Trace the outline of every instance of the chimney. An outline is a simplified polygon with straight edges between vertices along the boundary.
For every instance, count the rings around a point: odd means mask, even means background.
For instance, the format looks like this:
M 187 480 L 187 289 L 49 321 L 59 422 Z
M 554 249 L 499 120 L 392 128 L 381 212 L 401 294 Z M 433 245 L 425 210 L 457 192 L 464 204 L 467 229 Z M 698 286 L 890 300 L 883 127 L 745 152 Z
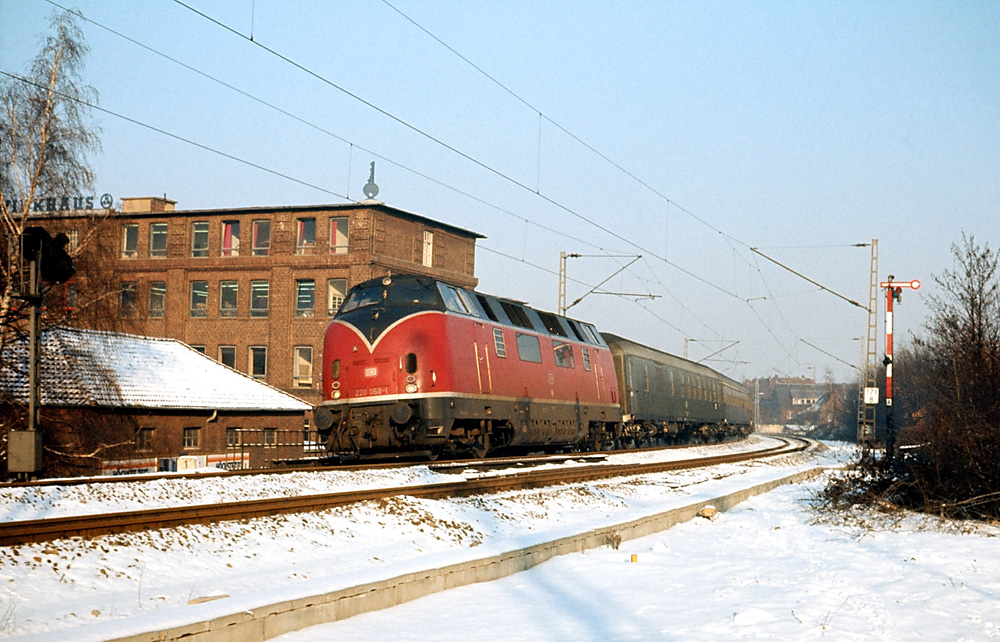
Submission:
M 176 201 L 168 200 L 165 195 L 161 197 L 122 197 L 122 213 L 148 213 L 169 212 L 175 210 Z

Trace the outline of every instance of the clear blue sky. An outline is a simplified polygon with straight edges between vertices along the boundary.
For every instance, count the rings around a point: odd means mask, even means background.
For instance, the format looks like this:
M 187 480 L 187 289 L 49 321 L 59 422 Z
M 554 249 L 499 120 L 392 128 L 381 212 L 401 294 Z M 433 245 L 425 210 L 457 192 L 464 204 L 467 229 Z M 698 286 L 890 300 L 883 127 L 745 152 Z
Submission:
M 922 280 L 920 292 L 906 293 L 896 316 L 897 341 L 921 330 L 936 275 L 953 266 L 950 248 L 966 232 L 1000 250 L 1000 4 L 993 2 L 417 2 L 413 0 L 325 2 L 191 0 L 190 5 L 239 33 L 230 32 L 174 2 L 77 1 L 74 6 L 100 25 L 81 23 L 91 50 L 85 73 L 103 108 L 298 180 L 288 180 L 98 111 L 104 152 L 92 160 L 98 175 L 95 192 L 120 196 L 167 195 L 183 209 L 342 202 L 362 198 L 370 161 L 376 161 L 380 201 L 484 234 L 476 260 L 481 290 L 556 309 L 558 252 L 644 256 L 602 287 L 608 291 L 659 295 L 639 302 L 603 294 L 589 295 L 569 313 L 610 331 L 680 354 L 687 336 L 691 358 L 699 359 L 736 340 L 713 366 L 737 378 L 774 375 L 854 378 L 854 369 L 805 343 L 857 365 L 868 315 L 753 254 L 752 246 L 849 298 L 867 304 L 869 249 L 846 247 L 879 239 L 879 276 Z M 37 51 L 54 6 L 41 0 L 0 0 L 0 69 L 20 74 Z M 626 258 L 570 259 L 570 302 L 628 262 Z M 289 113 L 281 113 L 105 30 L 109 28 Z M 590 146 L 642 181 L 636 181 L 586 147 Z M 504 84 L 508 92 L 453 52 Z M 312 72 L 290 65 L 263 46 Z

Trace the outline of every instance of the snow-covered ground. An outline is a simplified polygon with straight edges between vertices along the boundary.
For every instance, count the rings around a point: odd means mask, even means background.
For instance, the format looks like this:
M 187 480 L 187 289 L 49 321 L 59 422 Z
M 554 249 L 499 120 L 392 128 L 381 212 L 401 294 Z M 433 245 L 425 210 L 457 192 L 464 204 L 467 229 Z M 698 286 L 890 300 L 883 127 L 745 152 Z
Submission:
M 1000 634 L 998 529 L 941 527 L 935 520 L 911 518 L 869 532 L 847 522 L 820 522 L 809 506 L 810 486 L 785 488 L 749 501 L 712 521 L 699 519 L 645 539 L 564 557 L 498 582 L 457 589 L 398 607 L 285 636 L 289 642 L 350 638 L 440 639 L 444 636 L 546 640 L 778 638 L 829 637 L 836 639 L 890 638 L 977 639 Z M 79 538 L 0 549 L 0 638 L 96 640 L 179 623 L 485 556 L 604 525 L 618 523 L 786 475 L 794 470 L 843 461 L 844 453 L 835 449 L 808 455 L 562 487 L 442 501 L 399 498 L 307 514 L 83 540 Z M 17 519 L 92 511 L 226 500 L 455 479 L 418 468 L 357 474 L 317 473 L 241 480 L 232 488 L 213 480 L 179 480 L 103 488 L 99 493 L 68 487 L 0 493 L 0 519 Z M 684 455 L 636 453 L 624 458 L 679 457 Z

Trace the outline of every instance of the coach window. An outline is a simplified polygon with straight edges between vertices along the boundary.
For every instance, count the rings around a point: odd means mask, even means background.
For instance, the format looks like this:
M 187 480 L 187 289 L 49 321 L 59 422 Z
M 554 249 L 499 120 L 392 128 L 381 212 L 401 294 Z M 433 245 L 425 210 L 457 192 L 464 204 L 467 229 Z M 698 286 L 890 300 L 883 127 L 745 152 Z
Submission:
M 516 339 L 519 358 L 523 361 L 538 363 L 542 363 L 542 359 L 539 340 L 537 336 L 519 333 L 516 333 Z
M 250 375 L 255 378 L 265 378 L 267 374 L 267 350 L 265 346 L 249 346 Z
M 251 281 L 250 306 L 250 317 L 267 317 L 269 304 L 269 282 L 265 280 L 259 281 Z
M 192 257 L 199 258 L 209 257 L 209 222 L 192 222 Z
M 240 224 L 238 220 L 222 221 L 222 238 L 221 253 L 223 257 L 235 256 L 239 256 L 240 240 Z
M 200 429 L 197 427 L 187 427 L 183 429 L 183 447 L 186 449 L 197 449 L 200 445 Z
M 120 306 L 119 310 L 121 318 L 129 318 L 135 316 L 136 306 L 136 300 L 137 284 L 134 282 L 122 282 L 120 288 Z
M 207 316 L 208 286 L 208 281 L 192 281 L 190 287 L 190 317 L 203 318 Z
M 128 224 L 122 226 L 121 252 L 122 258 L 135 258 L 137 255 L 138 229 L 138 224 Z
M 238 293 L 238 281 L 220 281 L 220 308 L 219 313 L 220 317 L 233 317 L 237 316 Z
M 311 279 L 302 279 L 296 281 L 296 300 L 295 317 L 312 317 L 314 313 L 314 301 L 315 281 Z
M 268 220 L 254 220 L 253 225 L 252 252 L 253 256 L 268 256 L 270 253 L 270 226 L 271 222 Z
M 162 281 L 152 281 L 150 284 L 148 304 L 148 318 L 163 318 L 165 310 L 165 298 L 166 282 Z
M 337 311 L 340 307 L 346 295 L 347 287 L 347 279 L 328 279 L 327 302 L 327 316 L 331 317 L 335 315 Z
M 329 245 L 331 254 L 346 254 L 348 251 L 348 241 L 349 217 L 332 217 L 330 220 L 330 236 Z
M 316 218 L 301 218 L 296 220 L 296 228 L 297 232 L 296 241 L 296 254 L 312 254 L 315 252 L 316 240 Z
M 149 256 L 152 258 L 163 258 L 167 256 L 167 244 L 168 224 L 164 222 L 159 223 L 150 223 L 150 241 Z
M 293 382 L 295 387 L 311 387 L 312 383 L 313 359 L 313 348 L 310 346 L 295 346 L 293 356 Z
M 587 347 L 582 347 L 582 355 L 584 367 L 586 371 L 591 371 L 591 366 L 589 350 Z
M 219 348 L 219 361 L 228 367 L 234 369 L 236 368 L 235 362 L 236 354 L 236 346 L 232 345 L 221 345 Z

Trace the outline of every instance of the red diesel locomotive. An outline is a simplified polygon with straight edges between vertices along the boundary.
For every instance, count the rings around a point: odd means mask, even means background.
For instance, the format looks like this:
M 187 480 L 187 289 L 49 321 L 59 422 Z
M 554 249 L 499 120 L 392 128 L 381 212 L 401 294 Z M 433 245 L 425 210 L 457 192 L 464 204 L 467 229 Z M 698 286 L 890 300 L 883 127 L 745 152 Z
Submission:
M 593 325 L 537 310 L 514 301 L 465 290 L 428 277 L 409 275 L 395 275 L 363 282 L 352 289 L 326 331 L 323 359 L 323 403 L 315 411 L 315 421 L 330 453 L 342 456 L 403 455 L 433 458 L 443 453 L 484 456 L 488 451 L 513 448 L 559 449 L 583 446 L 595 449 L 620 437 L 622 415 L 614 364 L 607 344 Z

